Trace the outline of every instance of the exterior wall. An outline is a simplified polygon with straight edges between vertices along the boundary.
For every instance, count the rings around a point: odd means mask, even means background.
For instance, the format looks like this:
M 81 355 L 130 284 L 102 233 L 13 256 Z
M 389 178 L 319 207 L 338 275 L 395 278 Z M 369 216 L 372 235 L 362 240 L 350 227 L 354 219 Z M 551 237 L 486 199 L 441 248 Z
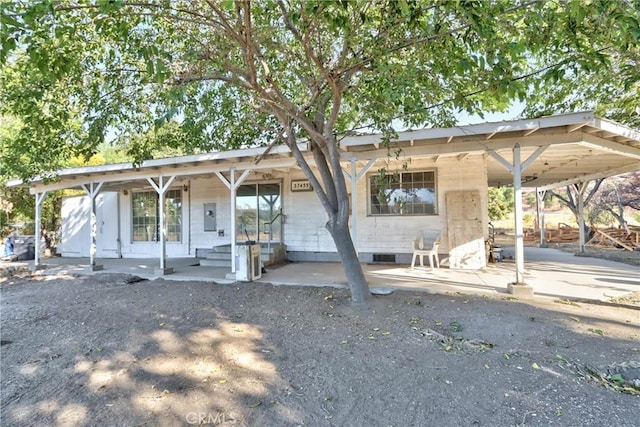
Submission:
M 61 215 L 62 221 L 60 240 L 56 251 L 64 257 L 89 257 L 89 241 L 90 237 L 89 222 L 90 209 L 88 196 L 65 197 L 62 201 Z
M 192 180 L 190 186 L 191 226 L 190 234 L 191 238 L 191 251 L 194 256 L 196 248 L 210 248 L 221 245 L 230 244 L 233 234 L 231 227 L 231 213 L 230 191 L 216 175 L 210 177 Z M 216 203 L 216 231 L 204 231 L 204 203 Z M 246 178 L 250 179 L 251 175 Z
M 62 256 L 71 257 L 90 257 L 91 235 L 90 223 L 91 213 L 90 198 L 86 196 L 65 197 L 62 201 L 61 216 L 62 222 L 60 242 L 57 249 Z M 117 214 L 119 194 L 114 192 L 103 192 L 96 197 L 96 257 L 115 258 L 120 257 L 118 232 L 120 224 Z
M 395 259 L 404 262 L 410 259 L 412 252 L 412 243 L 422 229 L 438 229 L 443 231 L 442 242 L 440 253 L 448 253 L 447 218 L 445 195 L 449 191 L 476 190 L 480 191 L 483 213 L 483 226 L 486 230 L 488 226 L 488 190 L 486 164 L 483 155 L 475 155 L 460 159 L 453 157 L 441 158 L 436 161 L 430 160 L 413 159 L 408 166 L 408 171 L 429 170 L 436 170 L 437 215 L 421 216 L 368 216 L 368 178 L 377 171 L 373 169 L 358 182 L 358 206 L 357 219 L 358 235 L 357 242 L 358 250 L 362 255 L 363 260 L 368 261 L 366 254 L 407 254 Z
M 447 191 L 476 190 L 480 192 L 483 215 L 482 221 L 484 229 L 488 228 L 487 174 L 486 161 L 484 155 L 470 155 L 465 157 L 441 157 L 436 161 L 429 159 L 408 159 L 408 171 L 436 170 L 437 214 L 426 216 L 373 216 L 368 214 L 370 197 L 368 185 L 369 177 L 377 172 L 375 165 L 357 184 L 357 238 L 356 245 L 363 261 L 372 261 L 373 254 L 395 254 L 397 262 L 409 262 L 412 251 L 412 242 L 422 229 L 438 229 L 443 231 L 442 253 L 448 253 L 446 198 Z M 284 221 L 282 233 L 283 241 L 292 260 L 338 260 L 335 245 L 325 225 L 327 217 L 314 191 L 292 191 L 291 180 L 307 180 L 301 171 L 293 169 L 288 173 L 281 171 L 252 171 L 242 184 L 281 181 L 281 199 Z M 210 249 L 216 246 L 229 245 L 234 234 L 231 228 L 231 209 L 230 192 L 217 176 L 213 175 L 182 182 L 171 188 L 181 188 L 186 185 L 187 190 L 182 192 L 182 242 L 166 242 L 167 257 L 196 257 L 196 249 Z M 67 198 L 63 206 L 63 233 L 60 251 L 64 256 L 88 256 L 89 240 L 89 210 L 88 197 Z M 133 258 L 156 257 L 160 255 L 159 242 L 132 242 L 132 191 L 113 193 L 118 195 L 116 205 L 105 206 L 104 218 L 111 221 L 118 217 L 114 213 L 119 210 L 119 247 L 122 257 Z M 204 203 L 216 203 L 216 231 L 205 231 Z
M 283 182 L 283 211 L 286 216 L 284 228 L 284 237 L 288 252 L 306 252 L 310 253 L 321 252 L 336 253 L 336 248 L 332 238 L 325 225 L 327 221 L 327 215 L 319 199 L 314 191 L 291 191 L 291 181 L 298 180 L 307 180 L 301 171 L 292 171 Z

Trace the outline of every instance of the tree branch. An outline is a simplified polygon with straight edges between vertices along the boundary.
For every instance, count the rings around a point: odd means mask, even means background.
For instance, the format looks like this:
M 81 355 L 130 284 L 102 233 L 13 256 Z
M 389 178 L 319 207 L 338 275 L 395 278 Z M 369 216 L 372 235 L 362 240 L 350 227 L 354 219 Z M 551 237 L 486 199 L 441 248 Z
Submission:
M 436 40 L 443 37 L 453 35 L 471 27 L 472 23 L 466 23 L 455 28 L 436 34 L 425 37 L 417 38 L 406 41 L 389 49 L 386 53 L 393 53 L 426 42 Z M 532 5 L 540 2 L 542 0 L 531 0 L 527 2 L 516 6 L 514 6 L 506 9 L 503 13 L 509 13 L 523 8 L 527 8 Z M 372 57 L 363 59 L 360 63 L 353 65 L 350 70 L 344 70 L 349 71 L 352 69 L 360 69 L 368 65 L 377 58 Z

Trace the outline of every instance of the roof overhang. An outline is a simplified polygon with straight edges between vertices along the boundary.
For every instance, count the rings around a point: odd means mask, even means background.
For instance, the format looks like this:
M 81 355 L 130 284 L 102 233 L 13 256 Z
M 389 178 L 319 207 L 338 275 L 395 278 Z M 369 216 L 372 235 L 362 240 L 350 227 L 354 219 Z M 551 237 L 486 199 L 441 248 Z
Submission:
M 391 143 L 391 152 L 401 149 L 401 156 L 438 158 L 442 156 L 459 156 L 463 154 L 485 154 L 491 151 L 511 162 L 516 143 L 520 148 L 522 163 L 535 153 L 543 152 L 536 158 L 531 158 L 522 174 L 524 186 L 550 188 L 633 171 L 640 169 L 640 132 L 611 121 L 593 116 L 592 111 L 583 112 L 520 120 L 480 124 L 447 128 L 437 128 L 400 132 Z M 382 135 L 354 135 L 342 139 L 341 146 L 346 151 L 344 158 L 362 160 L 388 157 L 389 149 L 383 146 Z M 490 186 L 510 185 L 514 182 L 511 172 L 493 156 L 487 156 L 488 179 Z
M 147 179 L 161 176 L 176 176 L 175 183 L 190 179 L 205 176 L 210 176 L 218 172 L 223 173 L 235 169 L 241 171 L 247 170 L 288 169 L 295 167 L 296 162 L 289 148 L 285 146 L 251 148 L 159 159 L 147 160 L 138 165 L 127 163 L 112 164 L 71 168 L 60 170 L 53 177 L 48 179 L 38 176 L 26 183 L 19 180 L 8 181 L 7 186 L 28 186 L 33 193 L 66 189 L 81 189 L 83 184 L 103 182 L 102 191 L 116 191 L 150 186 Z M 303 153 L 308 150 L 308 143 L 298 144 L 298 149 Z
M 389 148 L 384 146 L 381 133 L 343 137 L 340 143 L 343 162 L 358 161 L 367 162 L 387 159 L 390 153 L 399 149 L 402 157 L 429 158 L 436 162 L 442 157 L 455 157 L 463 159 L 470 155 L 482 155 L 486 160 L 489 186 L 511 185 L 514 177 L 504 164 L 511 161 L 516 144 L 520 149 L 520 156 L 524 165 L 522 185 L 546 189 L 634 171 L 640 169 L 640 132 L 611 121 L 595 117 L 591 111 L 528 119 L 443 128 L 434 128 L 400 132 Z M 103 191 L 112 191 L 149 186 L 147 178 L 161 176 L 176 176 L 176 182 L 232 170 L 287 170 L 298 167 L 289 147 L 273 146 L 235 150 L 145 161 L 137 166 L 129 163 L 71 168 L 59 171 L 53 180 L 37 177 L 27 183 L 17 180 L 9 182 L 9 186 L 29 186 L 32 193 L 80 187 L 91 182 L 103 182 Z M 302 154 L 310 157 L 309 144 L 303 143 L 297 145 Z

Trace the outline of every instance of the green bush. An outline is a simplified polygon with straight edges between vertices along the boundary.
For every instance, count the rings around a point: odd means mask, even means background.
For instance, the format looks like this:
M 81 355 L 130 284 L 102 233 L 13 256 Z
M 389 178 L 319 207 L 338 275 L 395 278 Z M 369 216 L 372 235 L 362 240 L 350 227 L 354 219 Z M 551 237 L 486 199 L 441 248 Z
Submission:
M 493 187 L 488 190 L 488 206 L 489 218 L 492 220 L 500 220 L 506 218 L 508 214 L 513 211 L 514 193 L 512 188 L 508 187 L 497 188 Z
M 527 213 L 523 215 L 523 223 L 528 225 L 532 225 L 534 222 L 534 215 L 530 213 Z

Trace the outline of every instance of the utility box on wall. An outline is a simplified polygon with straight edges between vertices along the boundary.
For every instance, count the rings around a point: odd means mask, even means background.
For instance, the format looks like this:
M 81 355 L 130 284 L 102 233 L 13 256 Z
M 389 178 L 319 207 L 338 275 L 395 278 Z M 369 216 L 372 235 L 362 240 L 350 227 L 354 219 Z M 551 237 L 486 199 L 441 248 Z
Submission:
M 217 227 L 216 226 L 216 203 L 204 203 L 204 231 L 216 231 Z

